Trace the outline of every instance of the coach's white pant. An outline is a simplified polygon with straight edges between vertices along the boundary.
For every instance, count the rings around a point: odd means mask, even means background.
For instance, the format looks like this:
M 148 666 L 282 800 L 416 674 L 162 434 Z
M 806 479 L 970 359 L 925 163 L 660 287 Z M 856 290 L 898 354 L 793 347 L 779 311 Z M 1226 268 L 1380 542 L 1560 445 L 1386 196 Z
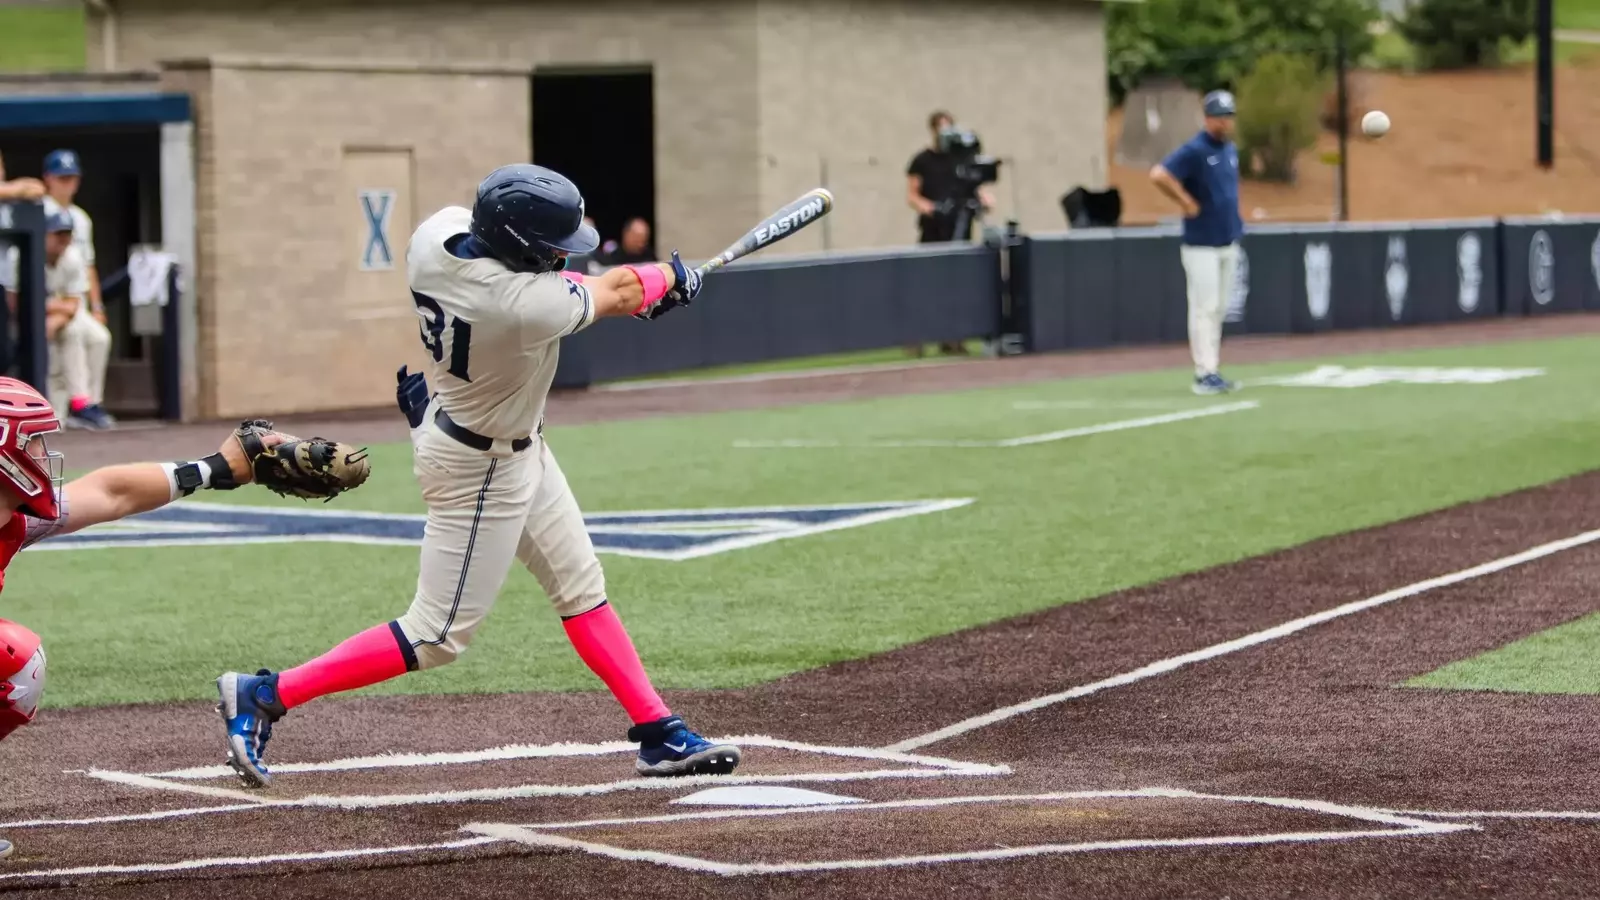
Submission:
M 87 397 L 90 403 L 102 403 L 106 372 L 109 361 L 112 338 L 108 328 L 97 320 L 85 309 L 80 309 L 68 323 L 62 327 L 49 347 L 49 398 L 58 414 L 66 414 L 69 399 L 79 396 Z
M 593 609 L 606 600 L 603 573 L 576 502 L 553 455 L 539 436 L 527 450 L 513 454 L 502 440 L 489 452 L 471 449 L 436 429 L 431 406 L 424 424 L 413 430 L 414 471 L 429 509 L 421 549 L 418 585 L 410 610 L 398 620 L 423 669 L 448 664 L 466 650 L 476 630 L 494 604 L 515 558 L 534 574 L 560 616 L 573 616 Z
M 1223 325 L 1229 297 L 1233 289 L 1239 250 L 1238 243 L 1223 247 L 1214 247 L 1185 245 L 1181 247 L 1181 258 L 1186 277 L 1188 308 L 1188 334 L 1196 377 L 1218 372 Z

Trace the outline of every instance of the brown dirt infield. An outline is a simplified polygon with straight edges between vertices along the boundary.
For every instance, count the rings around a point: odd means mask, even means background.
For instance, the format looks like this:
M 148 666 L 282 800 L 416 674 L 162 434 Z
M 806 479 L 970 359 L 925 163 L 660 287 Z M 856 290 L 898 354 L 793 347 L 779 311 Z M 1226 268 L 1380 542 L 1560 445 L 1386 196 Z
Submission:
M 282 774 L 269 799 L 296 800 L 541 786 L 500 796 L 376 806 L 247 806 L 227 779 L 167 779 L 204 795 L 107 782 L 82 770 L 146 773 L 218 763 L 220 726 L 206 704 L 59 711 L 42 718 L 0 747 L 0 822 L 55 821 L 0 830 L 20 845 L 19 857 L 0 868 L 0 890 L 101 897 L 556 896 L 653 897 L 1568 897 L 1600 895 L 1600 820 L 1410 817 L 1404 821 L 1474 826 L 1450 833 L 1416 833 L 1322 809 L 1173 796 L 947 802 L 959 798 L 1169 788 L 1229 797 L 1285 798 L 1387 810 L 1600 810 L 1600 698 L 1419 691 L 1396 686 L 1408 677 L 1600 609 L 1600 542 L 1336 619 L 1280 639 L 1007 719 L 910 752 L 1008 770 L 927 775 L 928 764 L 751 745 L 746 773 L 765 779 L 919 770 L 919 776 L 783 783 L 898 807 L 553 828 L 540 833 L 637 852 L 672 853 L 719 863 L 866 862 L 843 871 L 721 877 L 648 861 L 504 841 L 437 847 L 479 839 L 469 824 L 525 825 L 704 814 L 719 808 L 670 803 L 709 784 L 635 785 L 627 753 Z M 757 734 L 866 754 L 972 716 L 1095 681 L 1598 527 L 1600 472 L 1307 545 L 739 690 L 673 693 L 667 699 L 714 735 Z M 333 699 L 297 711 L 280 725 L 271 753 L 280 766 L 390 753 L 470 753 L 504 746 L 617 741 L 623 724 L 608 696 L 589 693 Z M 931 853 L 1005 855 L 1043 844 L 1221 838 L 1233 843 L 1130 847 L 884 868 L 883 859 Z M 418 849 L 352 858 L 306 858 L 157 870 L 195 860 L 399 847 Z M 132 822 L 65 821 L 205 807 L 225 810 Z M 109 865 L 144 869 L 18 878 L 25 873 Z M 1302 841 L 1244 845 L 1238 839 L 1299 833 Z M 993 372 L 1013 360 L 937 368 Z M 1332 841 L 1326 832 L 1386 832 Z

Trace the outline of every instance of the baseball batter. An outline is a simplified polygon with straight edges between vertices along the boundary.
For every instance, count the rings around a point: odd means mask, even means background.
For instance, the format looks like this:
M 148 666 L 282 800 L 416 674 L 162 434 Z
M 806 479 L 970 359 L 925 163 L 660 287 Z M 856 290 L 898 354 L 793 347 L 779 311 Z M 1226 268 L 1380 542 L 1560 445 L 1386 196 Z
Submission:
M 559 341 L 604 317 L 629 315 L 651 320 L 697 296 L 701 280 L 673 253 L 670 264 L 626 265 L 591 278 L 563 271 L 568 254 L 587 254 L 598 246 L 598 234 L 584 220 L 584 200 L 570 179 L 533 165 L 509 165 L 492 172 L 480 185 L 473 208 L 445 207 L 418 226 L 407 248 L 407 271 L 431 378 L 401 370 L 397 397 L 412 426 L 414 473 L 428 508 L 416 591 L 409 610 L 398 619 L 358 633 L 316 659 L 278 673 L 226 673 L 218 680 L 221 714 L 226 723 L 229 763 L 248 787 L 272 782 L 262 756 L 274 722 L 306 701 L 450 663 L 463 653 L 496 599 L 514 559 L 529 569 L 549 597 L 576 652 L 616 697 L 633 723 L 627 739 L 641 744 L 635 770 L 647 776 L 729 773 L 741 760 L 737 747 L 713 744 L 694 732 L 661 701 L 606 593 L 604 577 L 576 501 L 542 434 L 544 408 L 556 367 Z

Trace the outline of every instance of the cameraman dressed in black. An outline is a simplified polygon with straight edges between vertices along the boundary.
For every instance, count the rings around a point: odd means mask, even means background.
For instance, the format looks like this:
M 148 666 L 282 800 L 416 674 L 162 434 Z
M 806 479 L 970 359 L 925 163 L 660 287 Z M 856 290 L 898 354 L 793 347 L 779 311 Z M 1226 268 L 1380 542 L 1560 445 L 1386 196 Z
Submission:
M 966 234 L 956 235 L 958 212 L 956 206 L 963 198 L 965 187 L 957 176 L 958 157 L 941 149 L 940 132 L 954 127 L 954 119 L 948 112 L 938 111 L 929 116 L 928 123 L 932 137 L 931 145 L 917 153 L 912 159 L 907 170 L 907 202 L 919 215 L 919 243 L 949 242 L 954 240 L 971 241 L 973 217 L 967 217 Z M 976 196 L 985 211 L 993 208 L 993 199 L 986 184 L 977 187 Z
M 936 111 L 927 119 L 933 142 L 913 157 L 907 169 L 907 202 L 918 214 L 919 244 L 972 240 L 972 226 L 977 217 L 970 214 L 962 215 L 962 205 L 972 191 L 958 176 L 959 156 L 943 150 L 940 133 L 954 127 L 953 117 L 946 111 Z M 984 211 L 992 209 L 994 202 L 986 184 L 976 187 L 976 197 Z M 966 354 L 965 346 L 958 342 L 948 342 L 940 345 L 941 352 L 948 354 Z M 919 345 L 907 349 L 915 356 L 923 356 L 924 348 Z M 964 219 L 963 235 L 956 233 Z

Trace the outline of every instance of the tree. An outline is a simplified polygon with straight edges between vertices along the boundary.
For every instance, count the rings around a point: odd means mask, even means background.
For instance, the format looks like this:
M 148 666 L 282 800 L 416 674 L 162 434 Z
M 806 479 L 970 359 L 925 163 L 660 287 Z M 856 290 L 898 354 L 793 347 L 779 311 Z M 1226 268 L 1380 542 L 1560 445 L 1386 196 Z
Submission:
M 1419 67 L 1430 69 L 1467 68 L 1493 64 L 1498 61 L 1502 42 L 1522 43 L 1532 35 L 1534 28 L 1534 0 L 1422 0 L 1395 21 L 1395 27 L 1416 49 Z
M 1343 34 L 1351 60 L 1369 51 L 1374 41 L 1368 28 L 1381 17 L 1374 0 L 1147 0 L 1141 3 L 1107 4 L 1108 87 L 1115 105 L 1145 79 L 1174 77 L 1196 91 L 1236 87 L 1239 79 L 1269 53 L 1291 53 L 1308 57 L 1320 71 L 1332 67 L 1337 37 Z
M 1295 160 L 1301 152 L 1314 146 L 1320 129 L 1319 114 L 1322 101 L 1328 90 L 1328 78 L 1312 56 L 1276 53 L 1263 56 L 1254 68 L 1240 80 L 1236 90 L 1238 103 L 1236 138 L 1244 174 L 1270 181 L 1291 182 L 1295 179 Z

